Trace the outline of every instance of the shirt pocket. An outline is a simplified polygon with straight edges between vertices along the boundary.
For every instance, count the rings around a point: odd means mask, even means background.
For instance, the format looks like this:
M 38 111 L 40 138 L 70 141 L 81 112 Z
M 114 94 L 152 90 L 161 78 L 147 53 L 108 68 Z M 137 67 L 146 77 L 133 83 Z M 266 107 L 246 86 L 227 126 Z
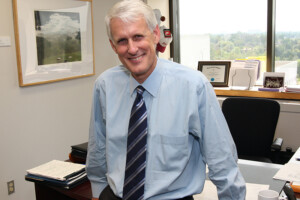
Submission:
M 184 136 L 172 136 L 160 135 L 156 135 L 153 146 L 152 147 L 153 149 L 152 154 L 152 158 L 150 162 L 152 161 L 152 169 L 157 172 L 179 172 L 183 170 L 185 165 L 188 161 L 188 135 Z

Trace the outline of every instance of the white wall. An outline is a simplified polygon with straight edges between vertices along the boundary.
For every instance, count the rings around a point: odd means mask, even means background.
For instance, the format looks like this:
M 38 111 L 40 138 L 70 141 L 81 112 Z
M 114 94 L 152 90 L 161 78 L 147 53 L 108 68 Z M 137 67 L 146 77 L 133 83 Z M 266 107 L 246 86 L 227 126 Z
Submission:
M 95 59 L 96 75 L 89 77 L 28 87 L 19 87 L 18 82 L 13 20 L 12 0 L 0 0 L 0 36 L 9 36 L 11 39 L 11 46 L 7 47 L 0 47 L 0 153 L 0 200 L 30 200 L 35 199 L 34 184 L 30 182 L 25 181 L 24 176 L 26 170 L 53 159 L 67 160 L 71 145 L 87 141 L 92 92 L 94 81 L 98 75 L 106 69 L 117 64 L 119 60 L 112 51 L 107 38 L 104 23 L 104 17 L 107 11 L 117 0 L 101 1 L 103 0 L 94 0 L 93 4 L 94 28 Z M 7 182 L 14 179 L 16 191 L 13 195 L 8 195 L 7 188 Z
M 286 147 L 291 147 L 295 152 L 300 146 L 300 101 L 294 101 L 278 100 L 279 104 L 280 102 L 281 109 L 275 134 L 275 138 L 279 138 L 277 137 L 283 138 L 283 146 L 282 150 L 285 150 Z

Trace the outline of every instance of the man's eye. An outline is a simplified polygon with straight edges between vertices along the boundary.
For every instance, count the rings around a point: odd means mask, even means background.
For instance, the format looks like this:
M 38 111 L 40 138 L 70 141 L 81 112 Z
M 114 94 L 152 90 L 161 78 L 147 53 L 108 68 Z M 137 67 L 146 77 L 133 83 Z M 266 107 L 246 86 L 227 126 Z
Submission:
M 125 39 L 122 39 L 118 40 L 117 44 L 122 45 L 123 45 L 127 43 L 127 40 Z
M 135 41 L 139 41 L 139 40 L 143 39 L 143 35 L 136 35 L 134 38 Z

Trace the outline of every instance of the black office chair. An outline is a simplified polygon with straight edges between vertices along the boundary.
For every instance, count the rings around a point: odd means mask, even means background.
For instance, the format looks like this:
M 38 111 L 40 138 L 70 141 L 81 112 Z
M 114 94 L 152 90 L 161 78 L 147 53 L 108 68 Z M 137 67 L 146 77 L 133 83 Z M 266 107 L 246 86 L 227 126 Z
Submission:
M 274 136 L 278 120 L 280 110 L 280 106 L 278 102 L 274 100 L 259 98 L 235 97 L 229 97 L 224 100 L 222 104 L 222 109 L 237 148 L 238 156 L 240 159 L 244 159 L 257 161 L 268 162 L 272 162 L 271 155 L 273 151 L 280 151 L 282 144 L 282 139 L 280 138 L 276 140 L 276 143 L 273 143 Z

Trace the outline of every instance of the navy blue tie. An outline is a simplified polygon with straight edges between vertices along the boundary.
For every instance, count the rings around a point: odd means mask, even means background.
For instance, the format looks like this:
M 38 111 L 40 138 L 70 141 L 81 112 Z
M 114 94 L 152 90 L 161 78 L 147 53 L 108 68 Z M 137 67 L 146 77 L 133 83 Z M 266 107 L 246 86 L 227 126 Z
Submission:
M 123 200 L 140 200 L 144 199 L 145 172 L 146 164 L 146 156 L 147 134 L 147 112 L 145 103 L 142 95 L 145 89 L 141 86 L 136 87 L 137 95 L 131 111 L 128 134 L 127 145 L 127 153 L 126 164 L 125 177 L 123 191 Z

